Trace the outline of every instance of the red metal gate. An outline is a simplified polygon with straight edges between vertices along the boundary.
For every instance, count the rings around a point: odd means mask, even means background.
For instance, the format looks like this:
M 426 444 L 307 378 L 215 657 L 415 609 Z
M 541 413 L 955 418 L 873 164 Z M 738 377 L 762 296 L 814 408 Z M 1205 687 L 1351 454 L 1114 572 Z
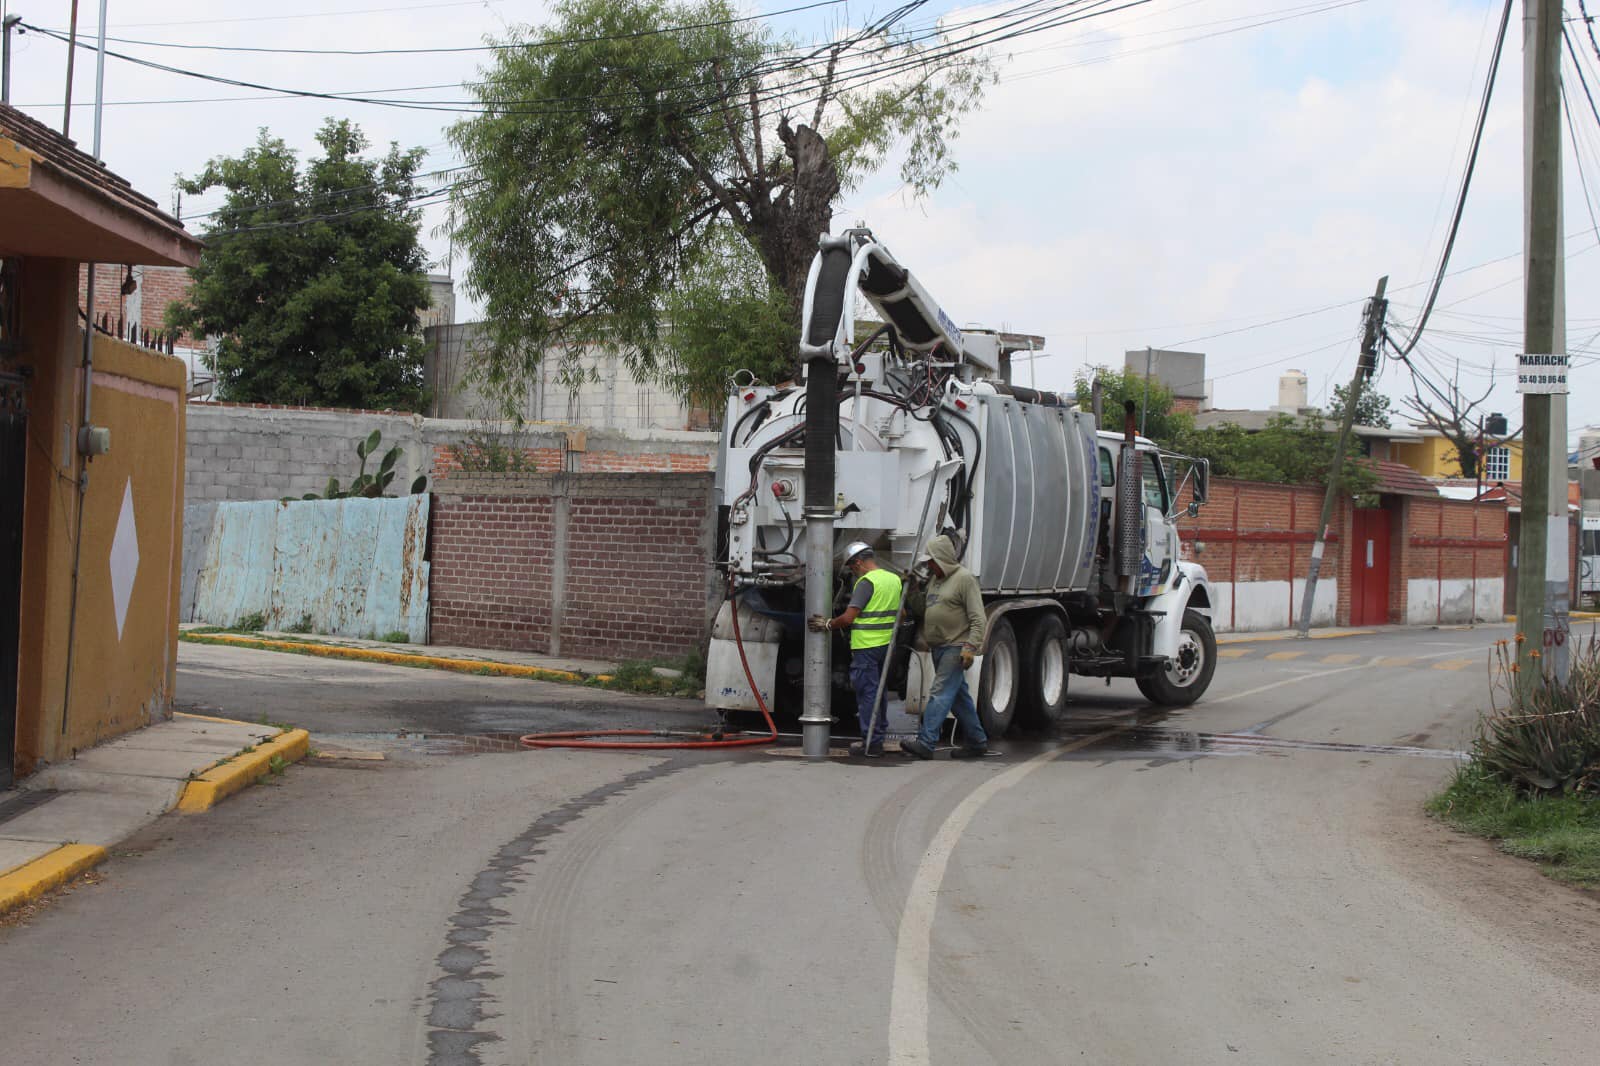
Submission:
M 1352 510 L 1352 533 L 1349 548 L 1352 554 L 1351 573 L 1350 624 L 1355 625 L 1380 625 L 1389 623 L 1390 553 L 1390 514 L 1384 508 L 1362 508 Z

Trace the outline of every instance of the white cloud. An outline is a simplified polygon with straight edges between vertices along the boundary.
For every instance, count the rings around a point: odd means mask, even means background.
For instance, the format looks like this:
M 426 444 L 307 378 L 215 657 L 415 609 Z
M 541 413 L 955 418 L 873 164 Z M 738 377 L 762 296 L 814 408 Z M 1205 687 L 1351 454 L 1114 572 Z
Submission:
M 908 202 L 891 172 L 870 180 L 841 203 L 841 223 L 864 217 L 946 304 L 954 318 L 1047 334 L 1055 357 L 1037 367 L 1040 383 L 1065 384 L 1084 359 L 1120 364 L 1123 348 L 1184 343 L 1207 352 L 1222 406 L 1258 406 L 1274 402 L 1278 370 L 1293 365 L 1310 373 L 1313 395 L 1347 372 L 1361 306 L 1378 275 L 1388 273 L 1399 325 L 1413 319 L 1444 235 L 1499 4 L 1493 0 L 1376 0 L 1210 39 L 1188 40 L 1313 5 L 1314 0 L 1160 0 L 1016 44 L 981 112 L 966 118 L 956 147 L 961 169 L 925 203 Z M 265 125 L 304 150 L 325 115 L 353 116 L 375 141 L 430 146 L 429 170 L 454 161 L 443 137 L 449 114 L 282 100 L 106 109 L 107 164 L 165 204 L 174 172 L 195 173 L 211 156 L 237 153 Z M 176 0 L 112 0 L 114 35 L 174 41 L 359 48 L 471 44 L 515 21 L 538 20 L 543 6 L 489 2 L 315 19 L 193 23 L 194 5 Z M 130 46 L 129 51 L 245 80 L 334 91 L 443 84 L 411 95 L 456 99 L 482 57 L 473 54 L 372 58 L 173 52 Z M 1492 117 L 1454 261 L 1458 269 L 1515 253 L 1521 246 L 1521 48 L 1514 19 Z M 1440 334 L 1432 339 L 1436 359 L 1461 357 L 1469 382 L 1494 356 L 1503 367 L 1519 343 L 1520 285 L 1498 285 L 1521 272 L 1516 259 L 1451 278 L 1440 304 L 1474 296 L 1435 319 L 1438 328 L 1497 339 L 1496 347 Z M 12 98 L 26 105 L 60 100 L 64 46 L 30 35 L 16 41 Z M 111 62 L 106 95 L 113 100 L 256 95 Z M 1574 346 L 1600 329 L 1600 311 L 1592 302 L 1600 257 L 1590 252 L 1569 261 L 1567 291 Z M 1600 421 L 1600 363 L 1576 370 L 1571 424 Z M 1199 338 L 1340 302 L 1346 306 L 1272 327 Z M 1569 168 L 1568 233 L 1590 226 Z M 209 18 L 255 18 L 264 8 L 236 1 L 208 8 Z M 93 90 L 93 61 L 80 55 L 76 97 L 88 101 Z M 1495 400 L 1517 423 L 1517 396 L 1503 386 Z M 65 14 L 30 5 L 29 19 L 59 25 Z M 73 134 L 88 143 L 90 111 L 77 108 Z M 1406 384 L 1392 367 L 1381 386 L 1398 396 Z M 383 7 L 382 0 L 331 0 L 350 8 Z M 32 113 L 58 125 L 59 104 Z M 1589 179 L 1600 197 L 1599 153 Z M 1580 238 L 1568 245 L 1571 255 L 1596 241 Z

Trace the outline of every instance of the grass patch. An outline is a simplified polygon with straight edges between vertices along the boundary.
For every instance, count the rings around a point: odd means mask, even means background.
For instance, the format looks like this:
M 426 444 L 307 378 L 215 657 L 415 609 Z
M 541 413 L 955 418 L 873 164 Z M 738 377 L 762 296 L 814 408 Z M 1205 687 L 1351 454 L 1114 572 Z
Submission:
M 386 633 L 380 638 L 383 642 L 405 644 L 409 643 L 409 634 L 405 631 L 396 630 Z
M 263 612 L 253 612 L 239 618 L 229 629 L 234 632 L 247 633 L 259 632 L 267 628 L 267 620 Z
M 285 632 L 296 634 L 307 634 L 312 633 L 314 629 L 312 617 L 309 613 L 305 613 L 301 617 L 299 621 L 285 628 Z
M 668 695 L 686 698 L 699 698 L 703 696 L 705 681 L 705 660 L 703 654 L 695 652 L 679 657 L 621 662 L 613 675 L 586 679 L 585 684 L 609 690 L 652 695 Z M 671 673 L 666 676 L 657 672 L 658 668 Z
M 1538 862 L 1549 876 L 1584 887 L 1600 889 L 1600 799 L 1582 794 L 1550 795 L 1530 794 L 1517 789 L 1475 762 L 1460 766 L 1446 789 L 1427 802 L 1428 812 L 1454 828 L 1497 841 L 1503 851 Z

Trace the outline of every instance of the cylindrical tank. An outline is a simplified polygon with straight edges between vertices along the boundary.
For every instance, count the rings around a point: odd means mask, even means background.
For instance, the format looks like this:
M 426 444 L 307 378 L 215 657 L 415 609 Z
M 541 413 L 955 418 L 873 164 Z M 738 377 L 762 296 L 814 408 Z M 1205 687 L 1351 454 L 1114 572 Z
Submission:
M 982 439 L 981 474 L 975 486 L 976 504 L 968 557 L 982 589 L 989 593 L 1021 594 L 1063 592 L 1088 588 L 1094 561 L 1100 500 L 1098 456 L 1092 415 L 1060 406 L 1025 402 L 1002 395 L 979 394 L 968 396 L 970 422 L 980 428 Z

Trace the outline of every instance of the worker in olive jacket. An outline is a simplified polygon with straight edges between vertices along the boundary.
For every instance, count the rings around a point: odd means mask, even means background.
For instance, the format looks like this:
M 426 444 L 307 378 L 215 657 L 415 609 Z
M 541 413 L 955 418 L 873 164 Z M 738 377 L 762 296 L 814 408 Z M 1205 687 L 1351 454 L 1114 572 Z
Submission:
M 946 535 L 933 538 L 927 547 L 931 580 L 926 591 L 921 634 L 932 655 L 935 673 L 931 695 L 922 715 L 919 736 L 903 741 L 901 750 L 920 759 L 932 758 L 946 714 L 953 711 L 961 730 L 962 744 L 952 754 L 953 758 L 980 757 L 987 752 L 987 738 L 964 675 L 983 645 L 987 620 L 978 583 L 974 575 L 959 563 L 953 541 Z

